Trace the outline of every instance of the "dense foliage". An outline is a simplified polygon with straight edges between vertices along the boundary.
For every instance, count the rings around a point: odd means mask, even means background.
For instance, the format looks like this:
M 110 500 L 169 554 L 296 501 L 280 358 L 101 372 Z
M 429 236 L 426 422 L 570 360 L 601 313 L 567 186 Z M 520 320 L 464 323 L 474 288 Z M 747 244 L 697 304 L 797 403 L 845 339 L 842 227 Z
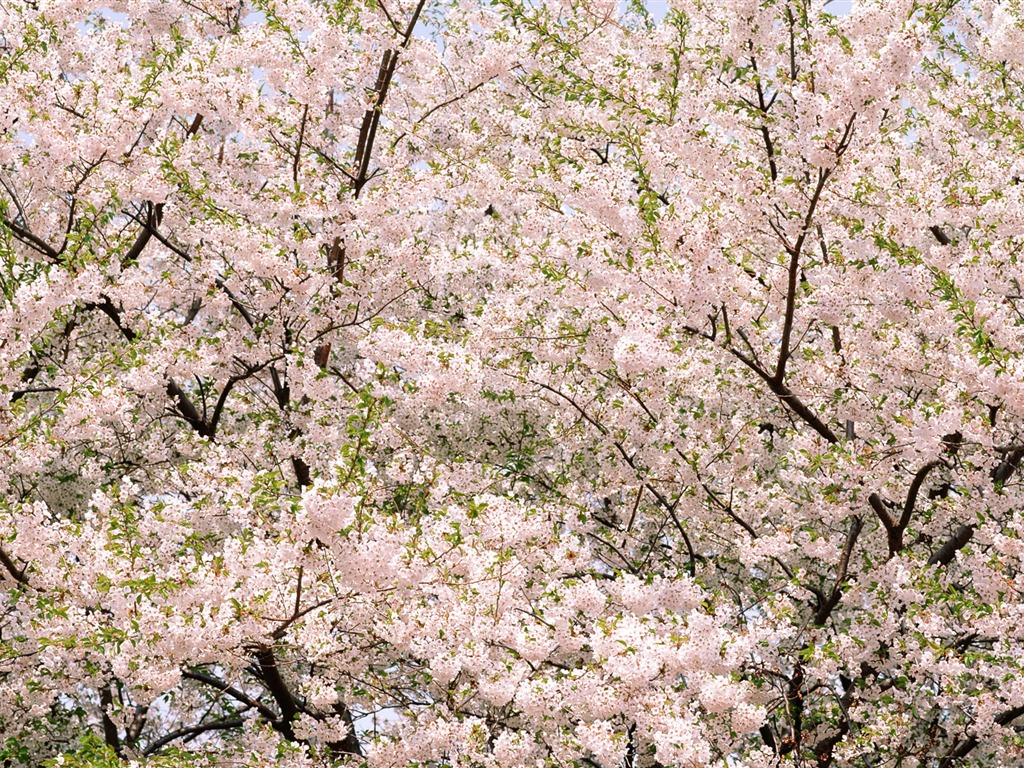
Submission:
M 803 0 L 675 0 L 658 12 L 609 0 L 123 0 L 6 0 L 0 6 L 0 754 L 3 764 L 324 766 L 344 763 L 379 768 L 898 766 L 1015 765 L 1024 759 L 1024 466 L 1024 12 L 1018 0 L 855 0 L 849 9 Z

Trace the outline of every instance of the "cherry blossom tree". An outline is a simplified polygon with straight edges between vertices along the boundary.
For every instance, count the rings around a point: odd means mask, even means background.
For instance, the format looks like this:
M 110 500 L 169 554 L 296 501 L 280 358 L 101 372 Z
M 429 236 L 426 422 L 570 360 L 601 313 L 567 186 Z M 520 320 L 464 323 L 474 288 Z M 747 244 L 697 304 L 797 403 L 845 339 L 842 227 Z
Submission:
M 809 0 L 674 0 L 662 9 L 606 0 L 123 0 L 15 0 L 0 4 L 0 750 L 5 766 L 66 765 L 648 768 L 1017 765 L 1024 757 L 1024 293 L 1024 10 L 1016 0 L 856 0 L 847 8 Z

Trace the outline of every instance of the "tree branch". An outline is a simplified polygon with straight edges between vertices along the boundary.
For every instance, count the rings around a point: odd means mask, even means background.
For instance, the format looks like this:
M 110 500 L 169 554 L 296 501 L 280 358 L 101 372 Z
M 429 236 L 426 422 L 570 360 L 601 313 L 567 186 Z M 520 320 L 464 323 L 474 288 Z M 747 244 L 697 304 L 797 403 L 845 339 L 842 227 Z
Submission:
M 149 706 L 137 705 L 135 711 L 132 721 L 126 729 L 125 738 L 125 744 L 130 747 L 134 747 L 147 721 L 149 709 Z
M 279 720 L 278 714 L 255 698 L 235 687 L 212 675 L 192 670 L 186 670 L 181 673 L 183 678 L 203 683 L 258 711 L 272 724 L 276 724 Z
M 100 692 L 101 717 L 105 743 L 118 755 L 121 756 L 121 743 L 116 725 L 111 718 L 110 715 L 113 705 L 113 697 L 110 683 L 108 682 L 101 687 Z
M 59 253 L 47 243 L 43 240 L 35 235 L 27 229 L 23 228 L 6 218 L 0 218 L 0 222 L 20 241 L 27 245 L 39 253 L 45 255 L 55 262 L 59 259 Z
M 148 757 L 173 741 L 183 737 L 193 737 L 202 733 L 218 730 L 224 730 L 243 727 L 244 719 L 240 717 L 231 717 L 207 722 L 181 728 L 171 732 L 147 746 L 143 754 Z
M 258 664 L 257 671 L 273 697 L 281 713 L 278 729 L 288 740 L 295 740 L 295 735 L 292 724 L 298 713 L 296 703 L 281 674 L 272 648 L 266 647 L 258 650 L 256 654 L 256 660 Z
M 939 768 L 948 768 L 955 762 L 965 757 L 979 745 L 978 737 L 972 735 L 962 743 L 954 742 L 953 748 L 939 763 Z M 1017 718 L 1024 714 L 1024 706 L 1019 706 L 996 715 L 994 719 L 996 723 L 1001 726 L 1007 725 Z
M 637 474 L 637 478 L 656 500 L 661 507 L 666 511 L 682 538 L 689 557 L 688 568 L 693 576 L 695 571 L 697 555 L 687 534 L 676 512 L 678 498 L 675 503 L 671 502 L 651 483 L 645 477 L 645 470 L 635 462 L 621 442 L 613 439 L 612 443 L 622 458 Z M 566 400 L 579 413 L 582 418 L 593 426 L 603 435 L 608 436 L 609 430 L 585 411 L 572 397 L 551 386 L 538 381 L 533 381 L 534 384 Z
M 969 543 L 972 539 L 977 526 L 973 523 L 961 525 L 953 535 L 937 550 L 929 557 L 928 564 L 946 566 L 953 560 L 957 552 Z M 991 476 L 994 483 L 998 486 L 1005 483 L 1018 468 L 1024 457 L 1024 446 L 1016 445 L 1011 445 L 1003 447 L 997 446 L 996 451 L 1005 454 L 1005 458 L 993 469 Z
M 248 310 L 228 287 L 222 278 L 216 278 L 215 283 L 227 296 L 235 308 L 251 328 L 255 326 L 254 319 Z
M 355 170 L 352 186 L 354 195 L 357 199 L 362 189 L 370 177 L 369 165 L 383 106 L 389 90 L 398 61 L 399 51 L 407 47 L 426 1 L 419 0 L 400 42 L 398 49 L 389 49 L 384 52 L 374 90 L 377 96 L 372 107 L 365 112 L 360 130 L 354 161 Z
M 211 437 L 210 428 L 188 396 L 173 378 L 168 378 L 167 394 L 176 400 L 178 412 L 197 433 L 204 437 Z
M 886 503 L 878 493 L 872 493 L 867 500 L 887 532 L 887 543 L 890 559 L 904 549 L 903 537 L 913 511 L 917 493 L 927 474 L 933 467 L 941 462 L 933 462 L 921 468 L 912 484 L 901 518 L 897 521 L 893 519 L 886 507 Z
M 963 548 L 972 538 L 976 527 L 973 523 L 967 525 L 963 525 L 936 551 L 931 555 L 928 561 L 928 565 L 939 565 L 944 566 L 949 564 L 955 556 L 956 552 Z
M 929 473 L 935 468 L 944 464 L 941 460 L 934 460 L 922 466 L 916 473 L 909 490 L 900 519 L 893 523 L 889 517 L 891 525 L 886 526 L 888 537 L 888 543 L 890 558 L 904 549 L 903 536 L 913 514 L 920 489 Z
M 19 569 L 9 554 L 0 545 L 0 562 L 15 581 L 28 587 L 29 581 L 25 574 L 27 567 Z
M 788 282 L 781 343 L 774 378 L 779 384 L 784 383 L 786 366 L 791 354 L 791 340 L 795 317 L 795 309 L 802 250 L 823 190 L 832 172 L 829 167 L 818 170 L 818 180 L 811 198 L 803 224 L 803 228 L 795 243 L 790 247 L 786 246 L 790 256 L 788 268 Z
M 890 531 L 894 528 L 895 524 L 889 514 L 881 497 L 878 493 L 872 493 L 868 499 L 870 505 L 877 515 L 886 531 Z
M 163 215 L 164 203 L 154 204 L 147 201 L 147 220 L 138 233 L 134 242 L 121 260 L 122 269 L 138 259 L 150 240 L 156 227 Z M 204 118 L 202 114 L 197 113 L 194 117 L 192 122 L 186 131 L 186 140 L 198 133 Z
M 134 342 L 137 337 L 136 332 L 122 322 L 122 318 L 121 311 L 116 308 L 109 296 L 104 295 L 101 302 L 88 302 L 83 305 L 83 309 L 88 310 L 98 309 L 112 320 L 123 337 L 129 342 Z
M 299 134 L 293 162 L 292 174 L 294 184 L 298 186 L 298 178 L 302 146 L 306 127 L 309 107 L 307 103 L 303 108 Z
M 834 586 L 827 600 L 821 604 L 814 618 L 815 624 L 823 626 L 842 597 L 842 588 L 847 578 L 850 561 L 855 546 L 863 526 L 863 521 L 860 515 L 854 515 L 851 521 L 850 528 L 840 561 Z
M 929 231 L 933 234 L 940 245 L 946 246 L 952 243 L 950 239 L 942 229 L 942 228 L 937 225 L 933 225 L 929 227 Z
M 1000 484 L 1004 484 L 1019 466 L 1024 457 L 1024 447 L 1016 447 L 1008 451 L 1006 456 L 1003 460 L 992 472 L 991 476 L 995 483 Z
M 351 712 L 347 706 L 341 701 L 336 701 L 333 706 L 335 714 L 339 715 L 349 728 L 348 732 L 344 739 L 329 743 L 328 747 L 335 755 L 343 755 L 347 754 L 360 756 L 363 754 L 359 740 L 354 728 Z
M 154 222 L 161 217 L 164 206 L 163 202 L 155 205 L 151 203 L 147 203 L 147 220 L 138 233 L 134 242 L 125 255 L 121 258 L 121 265 L 122 269 L 138 260 L 151 238 L 155 226 Z

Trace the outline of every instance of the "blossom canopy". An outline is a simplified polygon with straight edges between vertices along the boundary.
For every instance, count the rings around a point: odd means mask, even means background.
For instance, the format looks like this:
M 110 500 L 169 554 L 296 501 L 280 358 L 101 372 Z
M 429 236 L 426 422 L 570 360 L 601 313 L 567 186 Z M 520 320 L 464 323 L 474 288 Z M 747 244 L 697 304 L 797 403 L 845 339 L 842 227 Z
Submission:
M 0 4 L 0 753 L 4 765 L 439 768 L 771 768 L 941 768 L 1019 765 L 1024 758 L 1024 265 L 1024 8 L 991 0 L 673 0 L 659 9 L 636 0 L 15 0 Z

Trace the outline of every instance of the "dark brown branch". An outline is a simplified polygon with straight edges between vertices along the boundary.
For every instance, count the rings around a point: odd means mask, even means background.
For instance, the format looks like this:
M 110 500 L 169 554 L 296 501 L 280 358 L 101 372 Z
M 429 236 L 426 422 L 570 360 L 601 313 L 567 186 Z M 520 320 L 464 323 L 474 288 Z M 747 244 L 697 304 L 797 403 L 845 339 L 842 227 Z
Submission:
M 120 261 L 123 268 L 136 261 L 141 255 L 151 238 L 163 215 L 164 203 L 154 204 L 150 202 L 146 203 L 147 210 L 147 219 L 136 237 L 135 241 Z M 202 114 L 197 113 L 194 117 L 192 122 L 186 131 L 186 139 L 190 138 L 198 132 L 204 119 Z
M 855 121 L 858 113 L 854 112 L 844 128 L 844 132 L 835 150 L 837 162 L 841 159 L 851 144 L 853 136 Z
M 769 217 L 767 220 L 770 227 L 777 236 L 787 253 L 791 252 L 793 247 L 789 240 L 788 236 L 780 224 L 773 218 Z
M 878 493 L 872 493 L 868 499 L 870 505 L 875 512 L 884 527 L 887 531 L 891 530 L 895 525 L 881 497 Z
M 246 369 L 245 373 L 229 377 L 221 391 L 207 426 L 208 436 L 214 438 L 229 395 L 236 384 L 252 376 L 264 366 L 258 365 Z
M 638 512 L 643 490 L 642 488 L 638 488 L 637 494 L 634 503 L 626 528 L 627 535 L 632 529 Z
M 676 512 L 677 501 L 671 502 L 651 483 L 643 477 L 645 472 L 628 452 L 620 441 L 613 440 L 612 443 L 622 458 L 636 473 L 642 485 L 656 500 L 661 507 L 666 511 L 682 538 L 688 554 L 688 568 L 692 576 L 695 572 L 697 556 L 690 540 Z M 566 400 L 579 413 L 582 418 L 594 427 L 603 435 L 608 436 L 609 430 L 585 411 L 573 398 L 557 389 L 541 382 L 533 381 L 534 384 Z
M 228 297 L 232 304 L 250 327 L 255 327 L 255 320 L 247 309 L 228 287 L 223 279 L 217 278 L 215 283 Z
M 245 719 L 238 717 L 232 717 L 207 722 L 181 728 L 171 732 L 147 746 L 143 754 L 147 756 L 152 755 L 168 744 L 180 738 L 187 737 L 193 737 L 203 733 L 218 730 L 226 730 L 243 727 Z
M 682 539 L 687 552 L 687 569 L 691 577 L 696 575 L 697 556 L 691 541 L 676 512 L 676 507 L 678 503 L 678 496 L 675 502 L 671 502 L 650 483 L 644 480 L 643 485 L 655 498 L 661 506 L 665 509 Z M 627 462 L 636 470 L 631 458 L 626 458 Z M 623 448 L 619 447 L 621 453 Z
M 182 323 L 183 328 L 190 325 L 198 315 L 202 307 L 202 297 L 196 296 L 191 303 L 189 310 Z
M 10 401 L 13 404 L 27 395 L 34 394 L 60 392 L 62 388 L 51 386 L 40 386 L 30 388 L 12 391 Z
M 342 718 L 343 722 L 348 726 L 349 730 L 344 739 L 329 743 L 328 747 L 335 755 L 363 755 L 361 746 L 353 725 L 353 720 L 350 709 L 341 701 L 336 701 L 333 706 L 334 712 Z
M 137 742 L 148 719 L 149 707 L 142 705 L 136 705 L 135 712 L 132 721 L 126 729 L 125 738 L 125 744 L 130 747 L 134 747 Z
M 795 26 L 795 19 L 791 8 L 787 7 L 787 17 L 789 24 L 789 34 L 790 78 L 792 82 L 796 82 L 798 74 L 798 67 L 796 59 Z
M 100 698 L 102 725 L 104 736 L 104 741 L 117 755 L 121 756 L 121 743 L 118 730 L 110 715 L 113 705 L 113 697 L 110 683 L 105 683 L 100 690 Z
M 961 526 L 944 544 L 929 557 L 928 564 L 946 566 L 953 560 L 957 552 L 969 543 L 973 536 L 976 529 L 976 524 L 966 524 Z M 1024 458 L 1024 447 L 1018 445 L 996 446 L 996 452 L 1004 454 L 1004 459 L 993 470 L 991 474 L 993 481 L 997 486 L 1005 483 L 1019 467 L 1021 462 Z
M 781 384 L 772 389 L 787 406 L 810 426 L 820 435 L 830 443 L 837 443 L 838 439 L 831 429 L 822 422 L 787 386 Z
M 425 5 L 425 0 L 420 0 L 420 1 L 415 9 L 403 35 L 403 40 L 400 47 L 404 48 L 407 47 L 419 18 Z
M 343 284 L 346 264 L 346 248 L 340 237 L 335 237 L 333 242 L 327 251 L 327 263 L 329 271 L 331 271 L 339 284 Z
M 369 167 L 383 106 L 389 90 L 398 61 L 399 51 L 407 47 L 426 1 L 420 0 L 415 9 L 404 33 L 398 49 L 389 49 L 384 52 L 374 90 L 377 96 L 372 107 L 365 112 L 359 135 L 354 162 L 355 172 L 352 184 L 354 196 L 358 198 L 363 187 L 370 178 Z
M 305 613 L 301 609 L 301 605 L 302 585 L 304 572 L 304 568 L 300 565 L 298 572 L 295 599 L 295 605 L 291 616 L 283 622 L 282 626 L 275 630 L 272 636 L 276 641 L 283 638 L 287 631 L 287 629 Z
M 207 427 L 209 437 L 215 437 L 218 424 L 228 397 L 235 384 L 248 376 L 243 376 L 239 377 L 233 376 L 228 379 L 222 389 Z
M 38 353 L 34 353 L 29 363 L 22 372 L 21 379 L 27 386 L 22 390 L 18 390 L 12 393 L 11 403 L 15 402 L 25 395 L 35 392 L 54 391 L 60 391 L 58 387 L 44 386 L 35 387 L 31 386 L 39 375 L 42 369 L 40 363 Z M 67 322 L 59 335 L 61 339 L 68 340 L 77 325 L 77 316 L 73 315 Z
M 297 483 L 301 489 L 311 486 L 312 482 L 311 473 L 311 469 L 307 463 L 301 457 L 293 456 L 291 460 Z
M 288 740 L 295 740 L 295 735 L 292 724 L 298 713 L 296 703 L 280 672 L 273 650 L 268 647 L 257 650 L 256 654 L 257 670 L 261 679 L 267 687 L 276 702 L 281 713 L 281 718 L 277 728 Z
M 946 246 L 950 244 L 951 242 L 950 238 L 946 235 L 942 228 L 937 225 L 933 225 L 929 227 L 929 231 L 933 234 L 940 245 Z
M 369 179 L 369 165 L 384 102 L 397 64 L 398 52 L 389 49 L 385 51 L 381 63 L 376 87 L 377 97 L 374 105 L 366 111 L 360 131 L 355 160 L 356 171 L 353 186 L 354 196 L 358 198 L 362 188 Z
M 919 492 L 929 473 L 935 468 L 943 464 L 942 460 L 934 460 L 922 466 L 915 475 L 909 490 L 900 519 L 887 529 L 890 557 L 896 554 L 904 548 L 903 536 L 913 514 Z
M 954 534 L 937 550 L 930 557 L 928 561 L 930 565 L 946 566 L 953 560 L 957 552 L 969 543 L 973 537 L 976 527 L 975 523 L 960 526 Z M 1002 447 L 997 446 L 996 451 L 1005 454 L 1003 461 L 992 471 L 991 475 L 994 483 L 998 485 L 1005 483 L 1019 466 L 1024 456 L 1024 447 L 1016 445 Z
M 769 164 L 770 175 L 773 182 L 777 180 L 778 172 L 773 144 L 767 125 L 761 125 L 760 129 L 767 153 Z
M 1006 452 L 1006 456 L 1000 464 L 993 470 L 991 475 L 994 482 L 998 484 L 1004 484 L 1019 466 L 1024 457 L 1024 447 L 1014 447 L 1013 449 Z
M 169 241 L 156 227 L 150 216 L 144 218 L 133 213 L 129 215 L 170 251 L 176 254 L 188 262 L 192 261 L 191 255 L 181 247 Z
M 121 313 L 114 305 L 109 296 L 103 296 L 101 302 L 89 302 L 83 305 L 83 309 L 88 310 L 98 309 L 112 320 L 124 338 L 129 342 L 133 342 L 137 337 L 136 332 L 123 323 Z
M 280 409 L 287 412 L 290 402 L 290 388 L 287 382 L 282 379 L 275 366 L 270 366 L 270 372 L 273 390 Z M 300 489 L 312 485 L 311 469 L 301 456 L 293 455 L 290 460 Z M 294 428 L 289 432 L 288 439 L 293 441 L 303 433 L 298 428 Z
M 377 4 L 384 14 L 392 28 L 396 34 L 401 34 L 402 31 L 397 23 L 390 14 L 382 1 L 378 0 Z
M 787 247 L 790 257 L 788 268 L 788 282 L 781 343 L 774 378 L 780 385 L 785 379 L 786 366 L 792 352 L 791 341 L 795 317 L 795 310 L 800 270 L 800 261 L 803 248 L 825 185 L 831 175 L 831 168 L 819 169 L 817 182 L 804 218 L 803 229 L 792 247 Z
M 316 347 L 314 351 L 314 361 L 318 368 L 322 370 L 326 370 L 329 362 L 332 345 L 329 341 Z
M 743 328 L 736 328 L 736 334 L 744 343 L 750 354 L 750 359 L 754 364 L 747 363 L 755 372 L 760 367 L 763 371 L 763 366 L 757 353 Z M 728 325 L 726 321 L 726 343 L 730 343 L 731 335 L 728 331 Z M 723 320 L 727 317 L 723 306 Z
M 768 383 L 784 386 L 786 367 L 793 351 L 792 341 L 801 255 L 825 186 L 832 173 L 832 168 L 821 168 L 818 172 L 818 181 L 812 194 L 801 232 L 791 247 L 783 235 L 782 242 L 790 256 L 787 277 L 788 281 L 782 333 L 779 355 L 774 375 Z M 836 442 L 835 435 L 806 408 L 802 412 L 790 404 L 796 413 L 831 442 Z M 836 149 L 837 163 L 847 149 L 852 138 L 854 121 L 857 115 L 853 114 L 845 127 L 844 132 Z M 809 414 L 817 424 L 807 420 Z M 822 431 L 819 426 L 824 427 L 828 434 Z
M 710 499 L 735 522 L 739 525 L 753 538 L 758 538 L 758 535 L 753 527 L 737 515 L 733 509 L 731 503 L 724 502 L 707 484 L 702 482 L 701 485 Z
M 229 377 L 222 388 L 212 414 L 208 421 L 205 415 L 206 408 L 204 403 L 204 413 L 200 414 L 198 409 L 190 399 L 187 394 L 173 378 L 169 379 L 167 389 L 168 396 L 175 399 L 178 412 L 195 431 L 203 437 L 214 438 L 228 398 L 233 389 L 238 383 L 251 377 L 269 365 L 269 361 L 254 365 L 249 365 L 236 358 L 237 362 L 244 368 L 244 372 Z
M 777 180 L 778 172 L 773 142 L 766 122 L 761 123 L 760 129 L 767 154 L 771 179 L 773 182 Z M 764 92 L 759 78 L 755 80 L 755 86 L 758 99 L 757 107 L 764 116 L 766 121 L 768 112 L 774 102 L 775 98 L 773 95 L 771 101 L 765 102 Z M 752 67 L 754 72 L 758 72 L 757 64 L 755 59 L 751 58 Z
M 925 464 L 917 471 L 909 489 L 900 518 L 894 520 L 881 496 L 877 493 L 872 493 L 868 498 L 869 503 L 881 522 L 887 533 L 887 542 L 890 558 L 904 549 L 904 534 L 912 517 L 920 490 L 930 472 L 937 467 L 943 465 L 944 461 L 936 459 Z
M 173 378 L 169 378 L 167 388 L 167 395 L 175 399 L 178 412 L 200 436 L 210 437 L 209 428 L 205 421 L 188 396 L 176 382 Z
M 59 253 L 46 242 L 26 229 L 5 218 L 0 218 L 0 222 L 19 240 L 33 249 L 55 261 L 59 259 Z
M 194 117 L 192 122 L 186 132 L 186 138 L 189 138 L 197 134 L 202 124 L 204 117 L 201 113 L 197 113 Z
M 308 113 L 308 105 L 304 105 L 299 134 L 293 162 L 293 181 L 296 186 L 298 185 L 298 178 L 302 148 L 307 121 Z
M 277 713 L 250 695 L 212 675 L 191 670 L 182 671 L 183 678 L 203 683 L 212 687 L 238 701 L 252 708 L 256 709 L 272 724 L 277 723 L 279 719 Z
M 282 622 L 282 625 L 272 632 L 271 636 L 275 641 L 280 640 L 286 635 L 289 627 L 304 616 L 314 611 L 331 603 L 333 599 L 324 599 L 311 604 L 304 609 L 298 610 L 286 619 L 272 619 L 270 620 Z
M 842 588 L 846 581 L 848 574 L 849 566 L 853 551 L 863 526 L 863 520 L 859 515 L 855 515 L 851 521 L 850 528 L 840 561 L 835 582 L 830 594 L 826 600 L 820 604 L 814 618 L 815 623 L 819 626 L 824 626 L 832 612 L 838 604 L 842 595 Z
M 785 706 L 792 728 L 792 741 L 788 751 L 783 743 L 780 753 L 784 754 L 794 748 L 799 748 L 802 740 L 803 693 L 802 688 L 805 679 L 802 665 L 797 661 L 785 695 Z
M 483 86 L 495 79 L 495 77 L 490 77 L 470 87 L 464 92 L 451 98 L 437 104 L 428 110 L 415 121 L 414 125 L 420 124 L 437 111 L 444 108 L 465 98 Z M 594 150 L 601 157 L 600 153 L 595 150 Z
M 11 556 L 0 545 L 0 563 L 15 581 L 28 587 L 29 581 L 25 574 L 27 569 L 27 565 L 23 568 L 19 569 Z
M 1004 455 L 1012 453 L 1016 451 L 1024 451 L 1024 445 L 1013 443 L 1009 443 L 1011 444 L 993 445 L 994 452 Z
M 282 381 L 281 377 L 275 366 L 271 366 L 270 371 L 274 394 L 280 409 L 284 410 L 288 407 L 290 400 L 290 389 L 286 382 Z
M 783 383 L 775 380 L 762 371 L 759 371 L 773 393 L 798 416 L 829 443 L 836 443 L 840 440 L 831 429 Z
M 818 768 L 828 768 L 833 764 L 834 758 L 834 749 L 847 735 L 850 727 L 848 721 L 845 720 L 840 723 L 838 732 L 819 741 L 813 748 L 813 750 Z
M 939 768 L 948 768 L 957 761 L 965 757 L 979 745 L 979 740 L 973 735 L 961 742 L 954 742 L 954 746 L 939 763 Z M 1007 725 L 1017 718 L 1024 714 L 1024 706 L 1019 706 L 996 715 L 994 719 L 997 724 L 1003 726 Z
M 840 441 L 831 429 L 805 404 L 785 384 L 769 373 L 755 360 L 731 346 L 726 350 L 738 359 L 765 381 L 771 391 L 789 408 L 816 432 L 830 443 L 836 443 Z M 684 327 L 687 332 L 712 341 L 711 336 L 689 327 Z M 745 337 L 738 331 L 745 342 Z
M 146 221 L 129 250 L 121 259 L 121 267 L 124 268 L 138 260 L 151 238 L 156 225 L 155 222 L 162 217 L 164 203 L 153 204 L 147 202 L 147 217 Z
M 976 526 L 972 524 L 961 526 L 952 537 L 945 542 L 937 551 L 932 554 L 928 561 L 928 565 L 938 565 L 945 566 L 952 562 L 957 552 L 965 546 L 972 539 Z

